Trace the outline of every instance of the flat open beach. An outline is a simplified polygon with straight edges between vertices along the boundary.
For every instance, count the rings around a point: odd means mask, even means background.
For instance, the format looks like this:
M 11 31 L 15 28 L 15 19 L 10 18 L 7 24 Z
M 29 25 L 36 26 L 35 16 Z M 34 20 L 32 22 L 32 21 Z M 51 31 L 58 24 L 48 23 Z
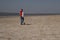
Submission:
M 23 25 L 20 25 L 20 17 L 18 16 L 0 16 L 0 40 L 60 40 L 60 15 L 42 15 L 38 16 L 25 16 L 25 23 L 27 24 Z

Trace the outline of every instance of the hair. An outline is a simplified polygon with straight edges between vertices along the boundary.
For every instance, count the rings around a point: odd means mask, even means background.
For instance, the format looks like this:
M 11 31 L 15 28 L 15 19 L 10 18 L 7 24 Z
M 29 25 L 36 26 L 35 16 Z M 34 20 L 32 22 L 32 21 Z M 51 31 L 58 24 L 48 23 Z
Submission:
M 22 9 L 21 9 L 22 11 L 24 10 Z

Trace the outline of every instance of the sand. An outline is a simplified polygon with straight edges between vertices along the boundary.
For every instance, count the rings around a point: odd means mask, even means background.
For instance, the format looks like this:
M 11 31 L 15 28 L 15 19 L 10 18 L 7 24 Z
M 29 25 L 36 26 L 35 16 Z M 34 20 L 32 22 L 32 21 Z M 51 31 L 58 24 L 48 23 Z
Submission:
M 25 16 L 25 21 L 26 25 L 20 25 L 20 17 L 18 16 L 0 16 L 0 40 L 60 40 L 60 15 L 41 15 L 39 16 Z

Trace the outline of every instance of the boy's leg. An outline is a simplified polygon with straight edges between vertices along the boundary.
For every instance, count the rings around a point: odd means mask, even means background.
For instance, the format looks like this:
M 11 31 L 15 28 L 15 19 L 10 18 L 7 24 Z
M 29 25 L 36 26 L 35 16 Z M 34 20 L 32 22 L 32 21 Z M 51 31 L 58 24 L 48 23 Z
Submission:
M 24 16 L 23 19 L 23 24 L 25 24 L 24 20 Z
M 24 22 L 24 16 L 23 18 L 23 24 Z
M 23 22 L 22 16 L 21 19 L 21 26 Z

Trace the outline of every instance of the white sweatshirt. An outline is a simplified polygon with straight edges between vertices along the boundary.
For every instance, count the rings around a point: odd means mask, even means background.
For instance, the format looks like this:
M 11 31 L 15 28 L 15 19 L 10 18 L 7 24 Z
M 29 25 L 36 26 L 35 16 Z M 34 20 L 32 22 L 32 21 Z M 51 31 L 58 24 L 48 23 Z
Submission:
M 24 12 L 22 12 L 22 17 L 24 17 Z

